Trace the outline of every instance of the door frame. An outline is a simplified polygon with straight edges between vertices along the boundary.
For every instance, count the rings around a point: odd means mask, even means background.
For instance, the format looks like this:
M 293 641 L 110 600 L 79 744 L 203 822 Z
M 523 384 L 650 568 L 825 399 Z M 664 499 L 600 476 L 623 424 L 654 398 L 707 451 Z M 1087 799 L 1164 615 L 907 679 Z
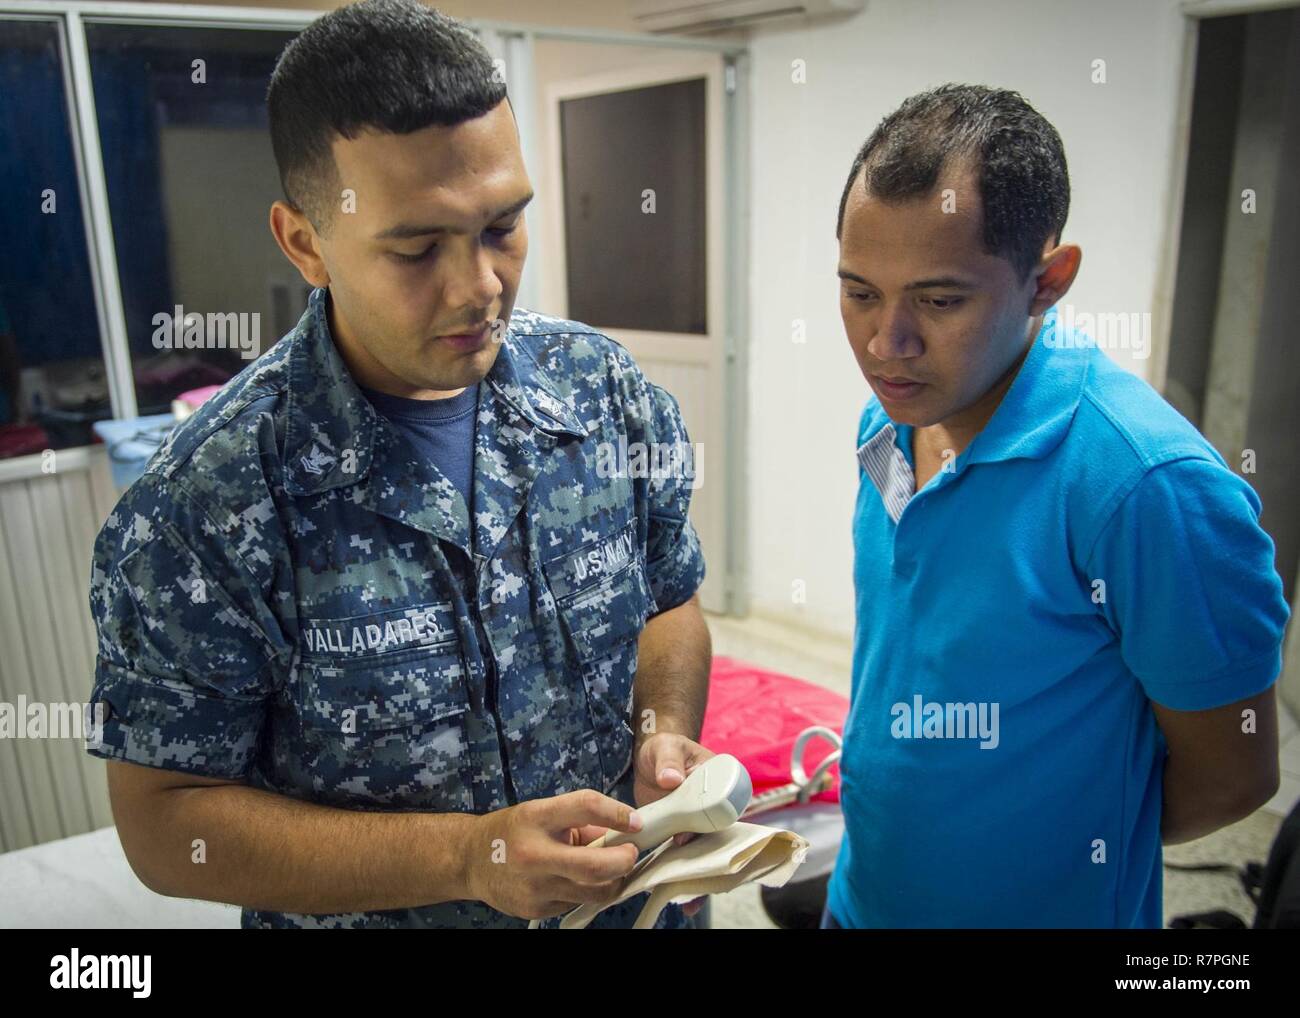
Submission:
M 566 100 L 704 78 L 706 85 L 706 313 L 709 326 L 705 335 L 629 329 L 590 323 L 623 344 L 638 361 L 652 351 L 665 358 L 707 369 L 710 446 L 719 447 L 720 456 L 707 449 L 701 483 L 708 483 L 708 462 L 719 463 L 720 496 L 710 501 L 707 525 L 723 561 L 712 561 L 710 574 L 717 579 L 709 609 L 730 615 L 748 614 L 748 587 L 745 568 L 747 535 L 745 447 L 747 358 L 740 337 L 747 335 L 748 184 L 746 152 L 747 111 L 742 104 L 747 93 L 747 57 L 707 51 L 696 61 L 677 56 L 673 62 L 651 63 L 554 82 L 546 87 L 543 132 L 549 191 L 544 199 L 550 231 L 548 249 L 558 259 L 551 276 L 555 290 L 548 303 L 561 317 L 569 317 L 561 140 L 561 103 Z

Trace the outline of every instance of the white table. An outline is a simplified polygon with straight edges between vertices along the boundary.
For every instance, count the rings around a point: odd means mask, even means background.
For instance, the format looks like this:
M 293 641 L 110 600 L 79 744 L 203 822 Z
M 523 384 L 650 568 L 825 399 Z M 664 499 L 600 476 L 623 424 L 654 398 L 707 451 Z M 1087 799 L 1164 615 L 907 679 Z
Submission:
M 131 870 L 114 827 L 106 828 L 0 855 L 0 928 L 50 928 L 73 929 L 134 928 L 239 928 L 240 910 L 237 906 L 161 896 L 146 888 Z
M 114 826 L 0 855 L 0 929 L 25 928 L 93 929 L 142 928 L 239 928 L 240 911 L 237 906 L 161 896 L 149 891 L 131 871 Z M 811 841 L 806 861 L 795 876 L 802 881 L 827 874 L 832 869 L 843 832 L 843 820 L 838 805 L 816 802 L 757 815 L 754 822 L 794 831 Z

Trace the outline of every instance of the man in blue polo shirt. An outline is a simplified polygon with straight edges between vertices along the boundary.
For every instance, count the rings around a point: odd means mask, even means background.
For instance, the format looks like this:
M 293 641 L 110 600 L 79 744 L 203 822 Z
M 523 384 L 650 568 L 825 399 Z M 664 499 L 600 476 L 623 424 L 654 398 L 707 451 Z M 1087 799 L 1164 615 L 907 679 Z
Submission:
M 1278 758 L 1274 690 L 1288 613 L 1257 496 L 1204 439 L 1148 386 L 1057 320 L 1056 308 L 1080 268 L 1080 248 L 1060 242 L 1070 196 L 1064 154 L 1057 132 L 1016 93 L 971 86 L 946 86 L 911 98 L 882 122 L 856 158 L 839 210 L 841 311 L 850 345 L 872 390 L 857 435 L 860 484 L 854 518 L 856 623 L 851 705 L 841 766 L 846 829 L 822 925 L 881 927 L 1159 927 L 1162 923 L 1162 845 L 1203 836 L 1254 811 L 1277 790 Z

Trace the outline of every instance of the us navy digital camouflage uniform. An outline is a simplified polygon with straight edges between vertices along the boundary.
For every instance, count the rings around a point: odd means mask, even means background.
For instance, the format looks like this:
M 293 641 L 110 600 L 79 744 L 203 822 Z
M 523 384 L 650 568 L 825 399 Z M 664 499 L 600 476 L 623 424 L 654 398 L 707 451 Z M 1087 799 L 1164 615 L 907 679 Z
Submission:
M 645 378 L 622 346 L 581 324 L 517 310 L 478 397 L 471 507 L 442 473 L 416 453 L 361 394 L 330 339 L 326 289 L 317 289 L 297 327 L 176 430 L 114 509 L 95 544 L 91 598 L 99 649 L 93 698 L 108 705 L 100 756 L 245 782 L 287 796 L 347 809 L 483 813 L 526 800 L 592 787 L 632 803 L 630 711 L 639 635 L 648 617 L 688 601 L 705 574 L 698 538 L 687 517 L 690 480 L 597 467 L 600 444 L 688 442 L 676 401 Z M 374 926 L 511 927 L 525 922 L 466 900 L 385 912 L 303 915 L 243 910 L 243 926 Z M 631 926 L 643 896 L 608 911 L 594 925 Z M 693 926 L 672 906 L 659 925 Z

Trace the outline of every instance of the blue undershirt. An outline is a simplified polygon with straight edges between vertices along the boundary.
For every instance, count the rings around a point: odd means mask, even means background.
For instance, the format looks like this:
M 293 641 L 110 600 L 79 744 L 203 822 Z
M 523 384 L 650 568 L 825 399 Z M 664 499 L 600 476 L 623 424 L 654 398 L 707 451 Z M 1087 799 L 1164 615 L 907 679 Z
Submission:
M 473 474 L 474 438 L 478 389 L 477 383 L 454 397 L 428 400 L 411 399 L 363 388 L 363 393 L 376 410 L 390 422 L 412 445 L 418 454 L 437 467 L 458 489 L 469 506 Z

